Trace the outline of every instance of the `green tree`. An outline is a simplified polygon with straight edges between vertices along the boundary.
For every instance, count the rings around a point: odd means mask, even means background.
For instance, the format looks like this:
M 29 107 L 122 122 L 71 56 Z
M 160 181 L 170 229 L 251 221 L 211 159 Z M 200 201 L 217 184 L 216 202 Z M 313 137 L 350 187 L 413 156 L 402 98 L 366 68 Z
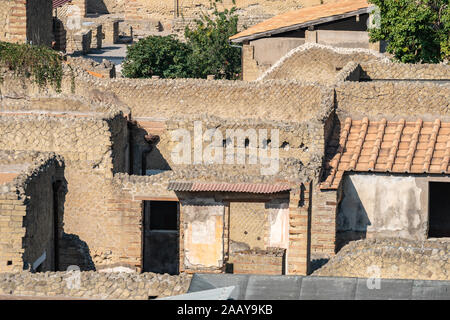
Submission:
M 205 13 L 201 14 L 200 18 L 195 20 L 195 24 L 193 28 L 186 27 L 185 32 L 186 44 L 171 36 L 150 36 L 129 47 L 127 51 L 127 56 L 123 64 L 122 75 L 132 78 L 146 78 L 156 75 L 165 78 L 205 78 L 209 75 L 214 75 L 218 78 L 234 79 L 238 78 L 241 71 L 241 48 L 229 44 L 229 37 L 237 33 L 238 18 L 235 7 L 221 11 L 216 6 L 223 0 L 215 0 L 211 4 L 213 11 L 211 16 Z
M 387 51 L 392 54 L 398 60 L 405 63 L 438 63 L 450 57 L 450 45 L 449 41 L 450 31 L 450 17 L 449 0 L 368 0 L 372 3 L 378 6 L 381 18 L 377 27 L 370 30 L 370 38 L 372 42 L 383 40 L 387 42 Z
M 219 11 L 216 4 L 222 2 L 222 0 L 216 0 L 210 4 L 214 7 L 212 16 L 202 13 L 199 19 L 195 20 L 195 25 L 192 29 L 186 26 L 185 35 L 188 44 L 192 50 L 188 60 L 193 77 L 200 78 L 205 78 L 209 75 L 214 75 L 218 78 L 235 79 L 238 77 L 241 71 L 241 49 L 229 43 L 229 37 L 237 33 L 238 19 L 236 12 L 236 7 Z
M 126 59 L 123 64 L 122 74 L 126 77 L 135 78 L 148 78 L 155 75 L 164 78 L 190 77 L 190 73 L 187 62 L 187 59 L 190 53 L 190 49 L 188 45 L 182 42 L 170 35 L 171 36 L 150 36 L 140 40 L 135 44 L 128 47 Z

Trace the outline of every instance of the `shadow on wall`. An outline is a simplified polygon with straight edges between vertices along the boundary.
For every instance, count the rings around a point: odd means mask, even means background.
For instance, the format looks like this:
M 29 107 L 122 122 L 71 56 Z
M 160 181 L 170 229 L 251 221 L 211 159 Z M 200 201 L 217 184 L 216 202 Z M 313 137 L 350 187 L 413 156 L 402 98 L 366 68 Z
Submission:
M 109 11 L 106 5 L 103 0 L 87 0 L 87 5 L 86 3 L 87 9 L 87 13 L 90 14 L 107 14 L 110 12 Z
M 366 210 L 358 194 L 358 192 L 352 180 L 349 176 L 344 176 L 343 183 L 341 189 L 341 197 L 342 201 L 340 201 L 337 212 L 336 225 L 336 252 L 351 241 L 365 239 L 367 234 L 367 227 L 372 224 L 369 218 Z
M 130 133 L 131 139 L 130 147 L 131 149 L 130 157 L 131 167 L 130 174 L 141 175 L 147 175 L 147 170 L 154 170 L 159 171 L 172 170 L 167 160 L 166 160 L 158 147 L 161 138 L 157 135 L 153 135 L 144 128 L 141 127 L 136 123 L 129 122 L 128 128 Z
M 331 170 L 327 165 L 336 154 L 337 152 L 341 151 L 339 143 L 340 134 L 341 130 L 341 123 L 339 119 L 334 112 L 333 112 L 326 121 L 324 127 L 324 144 L 325 148 L 324 165 L 322 166 L 323 170 L 321 176 L 321 181 L 325 181 L 330 174 Z
M 79 236 L 72 234 L 68 234 L 64 232 L 64 215 L 65 197 L 67 193 L 67 180 L 57 181 L 54 185 L 54 203 L 57 220 L 55 221 L 57 226 L 56 233 L 57 231 L 56 254 L 56 271 L 65 271 L 69 266 L 74 265 L 79 267 L 81 271 L 95 270 L 95 266 L 87 243 L 79 238 Z
M 60 252 L 59 259 L 60 259 L 59 268 L 60 271 L 64 271 L 68 269 L 68 267 L 74 265 L 79 267 L 81 271 L 88 271 L 92 270 L 95 271 L 95 265 L 90 254 L 89 248 L 86 242 L 80 239 L 79 236 L 72 234 L 68 234 L 63 232 L 59 248 L 60 248 Z

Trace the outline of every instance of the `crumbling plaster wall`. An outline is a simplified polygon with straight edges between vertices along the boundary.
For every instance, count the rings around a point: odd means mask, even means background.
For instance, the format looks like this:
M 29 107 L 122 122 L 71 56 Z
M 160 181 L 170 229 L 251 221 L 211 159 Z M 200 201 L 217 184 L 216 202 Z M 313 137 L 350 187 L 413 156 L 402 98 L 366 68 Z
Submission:
M 219 270 L 223 267 L 224 251 L 224 205 L 207 199 L 196 199 L 198 200 L 181 203 L 181 209 L 183 212 L 184 246 L 184 261 L 180 262 L 184 264 L 184 269 L 214 269 Z
M 399 237 L 414 240 L 426 240 L 428 229 L 429 181 L 436 181 L 449 182 L 450 178 L 446 177 L 419 175 L 419 176 L 356 173 L 345 176 L 342 189 L 342 197 L 337 216 L 337 229 L 339 241 L 345 242 L 354 238 L 387 237 Z

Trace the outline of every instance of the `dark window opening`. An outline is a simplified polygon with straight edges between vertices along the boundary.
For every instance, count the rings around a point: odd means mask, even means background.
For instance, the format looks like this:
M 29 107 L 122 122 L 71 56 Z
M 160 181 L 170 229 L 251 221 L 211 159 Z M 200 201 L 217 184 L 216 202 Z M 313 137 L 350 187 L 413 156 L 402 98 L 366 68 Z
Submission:
M 7 265 L 10 266 L 8 265 L 12 265 L 12 261 L 7 261 Z
M 149 230 L 178 230 L 177 217 L 177 207 L 178 203 L 174 201 L 150 201 L 150 209 Z
M 429 225 L 428 236 L 433 238 L 438 237 L 450 237 L 450 183 L 438 182 L 429 182 Z

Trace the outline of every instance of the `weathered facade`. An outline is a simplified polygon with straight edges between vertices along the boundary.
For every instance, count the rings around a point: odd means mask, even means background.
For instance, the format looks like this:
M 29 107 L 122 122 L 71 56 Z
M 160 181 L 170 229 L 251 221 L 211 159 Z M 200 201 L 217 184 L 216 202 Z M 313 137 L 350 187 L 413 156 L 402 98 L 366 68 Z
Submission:
M 57 270 L 59 254 L 57 247 L 61 236 L 59 232 L 62 223 L 65 185 L 64 174 L 64 164 L 61 158 L 53 154 L 30 152 L 11 152 L 7 151 L 1 153 L 0 176 L 1 185 L 0 204 L 0 231 L 1 259 L 0 272 L 20 271 L 26 269 L 45 271 Z
M 295 49 L 258 81 L 131 79 L 110 79 L 93 72 L 87 72 L 74 60 L 70 63 L 77 75 L 64 77 L 60 94 L 6 74 L 1 84 L 0 145 L 3 153 L 11 150 L 53 152 L 64 158 L 64 212 L 58 238 L 58 270 L 64 270 L 71 265 L 78 265 L 83 270 L 108 270 L 119 266 L 137 271 L 167 273 L 220 272 L 277 274 L 309 274 L 312 262 L 333 257 L 347 241 L 373 237 L 400 236 L 413 241 L 446 236 L 445 192 L 449 177 L 449 136 L 450 70 L 448 66 L 394 64 L 379 55 L 360 49 L 335 49 L 318 45 L 308 45 L 301 49 Z M 316 56 L 317 62 L 307 66 L 298 63 L 306 56 Z M 332 66 L 325 70 L 322 58 Z M 32 252 L 40 258 L 40 248 Z M 234 161 L 225 161 L 231 153 Z M 228 135 L 239 131 L 244 135 Z

